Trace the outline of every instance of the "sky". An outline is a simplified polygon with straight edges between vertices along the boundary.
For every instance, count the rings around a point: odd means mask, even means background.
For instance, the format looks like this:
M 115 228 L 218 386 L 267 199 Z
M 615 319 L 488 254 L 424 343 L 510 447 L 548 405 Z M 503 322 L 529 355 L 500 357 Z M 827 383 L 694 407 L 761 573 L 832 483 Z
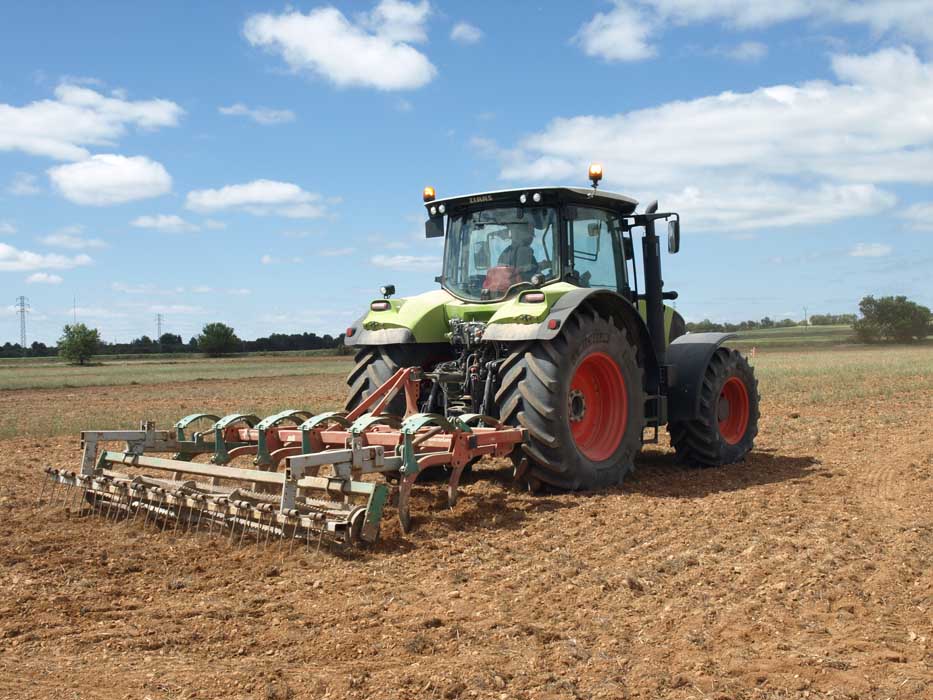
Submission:
M 67 2 L 4 3 L 0 37 L 0 342 L 20 340 L 15 298 L 29 298 L 28 341 L 54 342 L 73 318 L 98 328 L 106 341 L 124 341 L 162 329 L 190 338 L 208 321 L 226 321 L 245 339 L 277 332 L 340 333 L 389 282 L 404 296 L 431 290 L 440 271 L 441 242 L 424 238 L 421 189 L 432 184 L 441 197 L 487 190 L 550 184 L 585 186 L 588 162 L 604 164 L 604 187 L 681 213 L 682 252 L 664 258 L 665 287 L 680 292 L 677 308 L 688 320 L 798 319 L 808 313 L 853 313 L 862 295 L 902 294 L 933 307 L 933 2 L 927 0 L 579 0 L 572 2 L 333 2 Z

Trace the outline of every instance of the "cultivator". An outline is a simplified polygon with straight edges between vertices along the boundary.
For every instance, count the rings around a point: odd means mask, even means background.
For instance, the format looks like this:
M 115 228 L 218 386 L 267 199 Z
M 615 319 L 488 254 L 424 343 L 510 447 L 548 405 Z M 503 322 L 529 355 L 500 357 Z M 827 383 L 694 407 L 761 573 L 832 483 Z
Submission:
M 202 413 L 185 416 L 170 430 L 157 430 L 151 422 L 142 423 L 139 430 L 82 431 L 83 456 L 80 471 L 45 469 L 52 486 L 52 500 L 85 500 L 108 517 L 152 521 L 162 528 L 221 532 L 240 543 L 247 535 L 258 541 L 280 538 L 309 545 L 314 537 L 345 543 L 377 541 L 384 507 L 394 501 L 404 533 L 410 530 L 409 500 L 413 484 L 426 468 L 449 467 L 448 502 L 451 507 L 456 503 L 460 476 L 467 465 L 484 456 L 507 456 L 524 440 L 524 430 L 505 426 L 489 416 L 470 414 L 452 417 L 418 412 L 417 403 L 423 374 L 419 368 L 402 368 L 351 411 L 316 414 L 299 410 L 287 410 L 264 419 L 248 414 L 215 415 Z M 405 392 L 405 416 L 388 415 L 384 410 L 400 392 Z M 233 459 L 252 454 L 254 469 L 229 466 Z M 124 451 L 102 450 L 104 443 L 125 442 Z M 56 496 L 55 488 L 62 485 L 72 488 Z M 210 461 L 193 461 L 201 455 Z

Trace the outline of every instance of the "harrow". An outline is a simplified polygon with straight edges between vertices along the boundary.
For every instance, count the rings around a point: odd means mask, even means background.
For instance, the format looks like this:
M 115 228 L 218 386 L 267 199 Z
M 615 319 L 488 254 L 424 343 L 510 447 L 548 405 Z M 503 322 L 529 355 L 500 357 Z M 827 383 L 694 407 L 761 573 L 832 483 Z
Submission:
M 417 412 L 417 401 L 423 376 L 420 368 L 402 368 L 351 411 L 314 414 L 300 410 L 286 410 L 266 418 L 240 413 L 222 416 L 198 412 L 180 419 L 171 430 L 157 430 L 152 422 L 143 422 L 138 430 L 82 431 L 83 454 L 80 470 L 45 469 L 53 490 L 49 498 L 63 503 L 85 501 L 105 515 L 155 523 L 163 529 L 221 532 L 240 543 L 247 534 L 259 542 L 277 538 L 309 544 L 312 537 L 346 544 L 377 541 L 385 505 L 394 502 L 403 532 L 411 531 L 410 494 L 417 477 L 432 467 L 449 467 L 448 502 L 452 508 L 457 501 L 459 481 L 465 467 L 483 456 L 507 456 L 524 440 L 524 429 L 503 426 L 498 420 L 477 413 L 452 416 Z M 399 392 L 404 392 L 406 409 L 402 417 L 384 412 Z M 229 466 L 233 459 L 252 454 L 254 469 Z M 105 443 L 126 443 L 123 451 L 103 450 Z M 54 490 L 61 485 L 66 487 L 59 496 Z M 193 461 L 201 455 L 210 461 Z

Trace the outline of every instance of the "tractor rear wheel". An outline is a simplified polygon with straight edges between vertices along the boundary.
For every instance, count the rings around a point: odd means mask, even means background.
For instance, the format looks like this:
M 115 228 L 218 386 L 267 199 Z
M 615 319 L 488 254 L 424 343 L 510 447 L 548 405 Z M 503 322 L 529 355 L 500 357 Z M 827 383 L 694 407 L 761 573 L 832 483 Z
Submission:
M 624 329 L 585 307 L 569 318 L 559 336 L 551 341 L 533 341 L 516 348 L 500 366 L 500 384 L 496 397 L 500 419 L 509 424 L 523 426 L 527 431 L 527 439 L 521 448 L 529 463 L 525 478 L 566 490 L 596 489 L 619 484 L 632 467 L 635 454 L 640 450 L 644 423 L 643 371 L 638 363 L 636 350 Z
M 736 350 L 720 347 L 714 354 L 705 372 L 700 400 L 700 416 L 695 420 L 674 422 L 668 424 L 668 431 L 679 460 L 691 466 L 719 466 L 741 461 L 752 448 L 758 429 L 760 395 L 754 371 L 744 356 Z

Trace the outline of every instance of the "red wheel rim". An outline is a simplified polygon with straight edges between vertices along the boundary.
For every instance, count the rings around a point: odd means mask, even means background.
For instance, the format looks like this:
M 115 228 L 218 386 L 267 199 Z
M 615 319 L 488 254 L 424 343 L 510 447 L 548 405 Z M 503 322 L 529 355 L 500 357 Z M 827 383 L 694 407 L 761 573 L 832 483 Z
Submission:
M 734 445 L 741 441 L 746 432 L 749 420 L 749 398 L 747 389 L 744 382 L 739 377 L 730 377 L 723 386 L 719 398 L 717 410 L 719 422 L 719 432 L 725 442 Z
M 625 432 L 627 420 L 627 391 L 625 381 L 618 365 L 608 354 L 596 352 L 587 356 L 577 367 L 572 378 L 568 400 L 568 411 L 571 433 L 579 451 L 591 461 L 600 462 L 611 457 L 621 442 Z

